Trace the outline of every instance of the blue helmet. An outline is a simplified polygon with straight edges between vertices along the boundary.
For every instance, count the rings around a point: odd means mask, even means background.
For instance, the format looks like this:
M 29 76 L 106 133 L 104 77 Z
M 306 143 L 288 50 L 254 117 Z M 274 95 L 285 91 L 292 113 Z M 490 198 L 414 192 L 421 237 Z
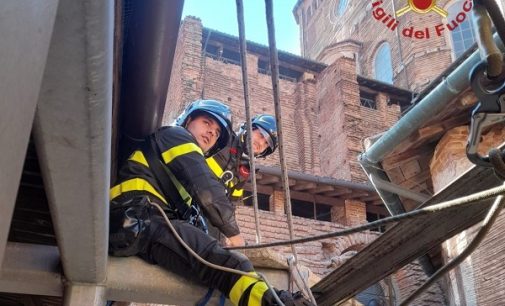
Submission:
M 175 121 L 175 125 L 185 127 L 189 118 L 200 113 L 204 113 L 209 115 L 217 121 L 221 128 L 221 133 L 216 143 L 205 155 L 210 156 L 226 146 L 230 137 L 231 129 L 232 126 L 231 121 L 232 114 L 230 108 L 222 102 L 215 100 L 197 100 L 190 103 L 185 109 L 177 118 Z
M 267 141 L 269 145 L 269 147 L 255 157 L 265 157 L 273 153 L 276 149 L 278 145 L 277 127 L 275 118 L 273 116 L 265 114 L 260 114 L 255 116 L 251 120 L 252 128 L 260 131 Z M 245 133 L 246 129 L 246 123 L 243 123 L 240 128 L 239 134 Z M 244 151 L 248 151 L 247 150 L 244 142 Z

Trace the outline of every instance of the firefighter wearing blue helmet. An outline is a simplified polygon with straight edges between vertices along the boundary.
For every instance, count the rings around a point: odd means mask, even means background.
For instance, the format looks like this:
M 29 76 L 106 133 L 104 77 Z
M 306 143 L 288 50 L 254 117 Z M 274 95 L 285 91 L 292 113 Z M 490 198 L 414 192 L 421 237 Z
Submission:
M 229 239 L 230 246 L 239 246 L 245 244 L 235 219 L 233 206 L 227 197 L 222 184 L 210 170 L 205 161 L 206 155 L 220 150 L 230 139 L 231 113 L 228 107 L 219 101 L 211 100 L 200 100 L 190 104 L 178 118 L 175 126 L 163 127 L 147 137 L 144 142 L 131 155 L 119 171 L 117 182 L 111 189 L 109 252 L 114 256 L 138 256 L 145 260 L 185 277 L 198 280 L 202 284 L 219 290 L 230 299 L 234 305 L 276 305 L 272 295 L 264 282 L 250 276 L 255 273 L 251 263 L 245 256 L 223 249 L 217 241 L 201 230 L 199 224 L 195 223 L 195 214 L 202 214 Z M 203 258 L 211 263 L 248 272 L 248 277 L 210 268 L 193 257 L 178 241 L 163 218 L 156 209 L 151 209 L 151 202 L 161 205 L 170 218 L 173 226 L 189 247 Z M 287 305 L 308 305 L 306 298 L 283 291 L 279 291 L 280 298 Z
M 237 134 L 232 134 L 227 146 L 222 149 L 212 156 L 207 158 L 207 162 L 212 171 L 223 183 L 227 189 L 227 194 L 232 201 L 236 201 L 242 199 L 243 195 L 243 187 L 249 178 L 250 170 L 249 161 L 250 155 L 247 151 L 246 123 L 242 123 Z M 253 156 L 257 158 L 264 158 L 275 152 L 278 144 L 277 129 L 275 118 L 273 116 L 265 114 L 255 115 L 251 120 L 252 130 L 252 144 Z

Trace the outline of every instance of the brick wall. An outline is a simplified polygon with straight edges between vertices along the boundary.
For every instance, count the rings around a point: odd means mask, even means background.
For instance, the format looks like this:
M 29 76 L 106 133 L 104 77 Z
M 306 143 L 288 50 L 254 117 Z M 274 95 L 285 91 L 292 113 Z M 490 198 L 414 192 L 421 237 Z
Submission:
M 502 211 L 489 233 L 477 249 L 461 264 L 449 273 L 447 280 L 450 284 L 449 296 L 452 304 L 457 305 L 497 305 L 502 303 L 502 299 L 505 293 L 505 270 L 502 265 L 505 260 L 505 238 L 502 233 L 505 229 L 505 212 Z M 442 138 L 437 145 L 430 167 L 435 192 L 440 190 L 468 169 L 471 165 L 466 156 L 466 144 L 468 137 L 468 126 L 461 126 L 448 131 Z M 479 225 L 476 225 L 447 240 L 443 245 L 444 258 L 447 262 L 462 252 L 478 231 Z M 496 126 L 483 135 L 479 148 L 479 154 L 484 155 L 490 148 L 502 143 L 505 136 L 505 128 L 501 126 Z
M 362 182 L 367 182 L 367 177 L 358 162 L 357 157 L 363 151 L 362 139 L 376 135 L 386 130 L 396 122 L 400 114 L 400 109 L 396 104 L 388 105 L 387 98 L 384 94 L 378 94 L 376 99 L 377 109 L 373 109 L 361 106 L 359 87 L 357 82 L 356 63 L 354 59 L 344 57 L 337 60 L 320 74 L 317 81 L 321 140 L 321 155 L 322 175 L 330 176 L 341 179 Z
M 364 232 L 347 236 L 323 240 L 327 244 L 331 244 L 333 248 L 329 251 L 324 249 L 321 241 L 315 241 L 297 245 L 296 249 L 299 256 L 299 261 L 317 275 L 324 276 L 336 268 L 332 265 L 331 258 L 340 256 L 354 246 L 360 246 L 361 248 L 377 238 L 379 234 L 374 232 Z M 286 214 L 281 215 L 270 212 L 260 210 L 260 229 L 263 243 L 289 239 L 289 232 Z M 344 229 L 345 225 L 334 223 L 309 219 L 293 216 L 293 228 L 294 238 L 299 238 L 317 235 Z M 243 235 L 246 241 L 250 243 L 255 243 L 256 234 L 254 216 L 254 211 L 251 207 L 237 206 L 237 219 Z M 287 256 L 291 254 L 291 248 L 289 247 L 275 247 L 273 249 Z
M 315 78 L 303 78 L 297 82 L 281 80 L 279 85 L 283 117 L 286 157 L 288 169 L 316 175 L 320 175 L 353 181 L 364 182 L 366 178 L 355 157 L 362 151 L 362 139 L 386 130 L 399 116 L 399 106 L 387 104 L 387 96 L 380 94 L 376 97 L 377 110 L 361 106 L 356 63 L 353 55 L 343 52 L 344 57 L 340 57 Z M 202 26 L 199 20 L 187 17 L 182 25 L 174 62 L 174 66 L 164 118 L 164 124 L 170 123 L 187 103 L 200 97 L 203 89 L 206 97 L 221 100 L 231 106 L 235 119 L 235 127 L 245 118 L 241 72 L 240 66 L 209 57 L 202 58 Z M 318 275 L 324 276 L 347 260 L 352 252 L 360 250 L 379 235 L 373 232 L 366 232 L 320 242 L 312 242 L 297 246 L 300 261 Z M 293 217 L 295 237 L 303 237 L 325 233 L 366 222 L 365 204 L 355 201 L 348 201 L 340 205 L 335 205 L 332 214 L 333 223 L 297 217 Z M 247 58 L 250 98 L 252 113 L 274 113 L 270 76 L 258 73 L 257 68 L 258 56 L 250 53 Z M 264 242 L 288 239 L 287 220 L 283 210 L 282 191 L 274 191 L 270 204 L 272 212 L 261 211 L 260 225 Z M 247 207 L 238 207 L 237 218 L 247 241 L 254 242 L 255 236 L 253 210 Z M 278 165 L 278 152 L 261 164 Z M 279 247 L 279 251 L 286 254 L 291 252 L 290 247 Z
M 205 93 L 205 98 L 221 100 L 229 105 L 233 112 L 235 129 L 245 120 L 245 113 L 241 66 L 208 57 L 202 58 L 202 24 L 198 19 L 186 18 L 181 26 L 179 42 L 177 46 L 172 77 L 164 117 L 164 124 L 168 124 L 177 116 L 187 103 L 199 98 L 203 89 Z M 287 165 L 289 169 L 316 175 L 320 174 L 319 147 L 319 129 L 316 105 L 316 83 L 311 79 L 295 82 L 279 79 L 280 100 L 282 111 L 282 124 Z M 257 66 L 258 56 L 249 53 L 247 59 L 251 114 L 264 113 L 275 115 L 271 79 L 269 75 L 258 73 Z M 259 163 L 267 165 L 279 165 L 278 151 L 266 160 L 260 160 Z
M 402 301 L 412 294 L 422 284 L 428 279 L 421 266 L 417 261 L 415 261 L 407 265 L 403 268 L 399 270 L 392 275 L 396 288 L 395 293 L 397 302 Z M 448 305 L 444 299 L 441 282 L 439 280 L 425 290 L 419 297 L 409 304 L 414 306 L 427 305 Z M 464 304 L 455 304 L 459 306 Z

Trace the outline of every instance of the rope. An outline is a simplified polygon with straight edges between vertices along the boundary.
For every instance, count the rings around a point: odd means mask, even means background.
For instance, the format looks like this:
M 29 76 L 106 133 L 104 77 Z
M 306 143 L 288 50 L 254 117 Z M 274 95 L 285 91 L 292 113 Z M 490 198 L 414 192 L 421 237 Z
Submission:
M 499 36 L 503 43 L 505 43 L 505 20 L 501 12 L 500 8 L 494 0 L 474 0 L 474 4 L 478 3 L 484 6 L 486 9 L 494 25 Z
M 476 1 L 474 2 L 473 13 L 474 32 L 477 39 L 478 46 L 481 59 L 486 61 L 486 70 L 488 78 L 496 78 L 502 73 L 503 63 L 503 56 L 493 39 L 491 19 L 490 18 L 485 7 Z
M 200 262 L 205 265 L 213 269 L 219 270 L 225 272 L 237 274 L 242 276 L 246 276 L 254 278 L 259 280 L 265 282 L 279 306 L 285 306 L 282 302 L 273 288 L 262 273 L 255 272 L 257 275 L 250 274 L 250 273 L 230 268 L 223 266 L 217 265 L 207 261 L 197 254 L 194 250 L 190 248 L 180 236 L 175 229 L 171 223 L 165 212 L 158 204 L 153 202 L 148 202 L 157 209 L 165 220 L 167 224 L 177 241 L 194 257 Z
M 294 276 L 292 277 L 298 288 L 306 293 L 309 297 L 311 301 L 314 305 L 318 305 L 309 286 L 307 281 L 303 276 L 301 273 L 300 269 L 298 267 L 296 262 L 294 262 L 294 257 L 289 257 L 288 260 L 288 264 L 290 271 L 290 273 L 294 274 L 293 271 L 295 269 L 302 283 L 302 287 L 298 282 L 298 278 Z
M 267 26 L 268 30 L 268 35 L 270 59 L 272 86 L 275 110 L 275 114 L 278 136 L 278 140 L 279 144 L 278 148 L 279 152 L 282 176 L 282 184 L 284 191 L 285 210 L 287 215 L 289 234 L 290 240 L 293 240 L 293 226 L 290 193 L 286 159 L 285 156 L 283 131 L 281 121 L 282 123 L 282 116 L 279 92 L 279 73 L 278 54 L 276 46 L 275 31 L 273 15 L 273 9 L 272 0 L 265 0 Z M 297 263 L 297 254 L 295 246 L 291 245 L 292 252 Z
M 404 306 L 408 305 L 425 290 L 446 273 L 454 268 L 466 259 L 479 245 L 486 236 L 497 218 L 505 202 L 504 197 L 500 194 L 496 199 L 485 218 L 479 231 L 467 247 L 456 257 L 432 275 L 422 286 L 400 303 L 400 306 Z
M 253 249 L 270 247 L 288 245 L 304 243 L 319 240 L 343 236 L 367 230 L 407 219 L 412 219 L 421 216 L 460 206 L 498 196 L 505 193 L 505 186 L 501 186 L 495 187 L 466 196 L 436 204 L 430 206 L 405 213 L 392 216 L 376 221 L 339 231 L 304 238 L 294 239 L 263 244 L 226 248 L 231 250 L 242 249 Z M 480 202 L 475 205 L 481 204 Z
M 247 135 L 247 147 L 251 169 L 250 171 L 253 190 L 253 200 L 254 214 L 256 229 L 256 243 L 261 243 L 261 239 L 257 193 L 256 172 L 255 160 L 252 148 L 252 126 L 250 110 L 249 95 L 247 64 L 247 52 L 245 34 L 243 7 L 242 0 L 236 0 L 237 13 L 237 17 L 239 29 L 241 64 L 243 84 L 245 106 Z

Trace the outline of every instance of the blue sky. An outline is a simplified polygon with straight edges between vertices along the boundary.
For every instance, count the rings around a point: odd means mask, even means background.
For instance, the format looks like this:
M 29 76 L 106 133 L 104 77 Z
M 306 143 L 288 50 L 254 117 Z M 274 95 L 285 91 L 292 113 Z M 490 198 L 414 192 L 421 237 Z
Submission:
M 235 0 L 184 0 L 183 18 L 188 15 L 199 17 L 202 21 L 203 26 L 236 36 L 238 36 L 238 26 L 236 14 L 236 4 Z M 300 55 L 299 36 L 299 29 L 292 12 L 292 10 L 298 0 L 273 0 L 274 18 L 276 33 L 275 32 L 277 49 L 290 52 L 297 55 Z M 244 6 L 244 13 L 246 36 L 247 40 L 266 45 L 268 45 L 268 39 L 265 10 L 265 4 L 263 0 L 243 0 Z

